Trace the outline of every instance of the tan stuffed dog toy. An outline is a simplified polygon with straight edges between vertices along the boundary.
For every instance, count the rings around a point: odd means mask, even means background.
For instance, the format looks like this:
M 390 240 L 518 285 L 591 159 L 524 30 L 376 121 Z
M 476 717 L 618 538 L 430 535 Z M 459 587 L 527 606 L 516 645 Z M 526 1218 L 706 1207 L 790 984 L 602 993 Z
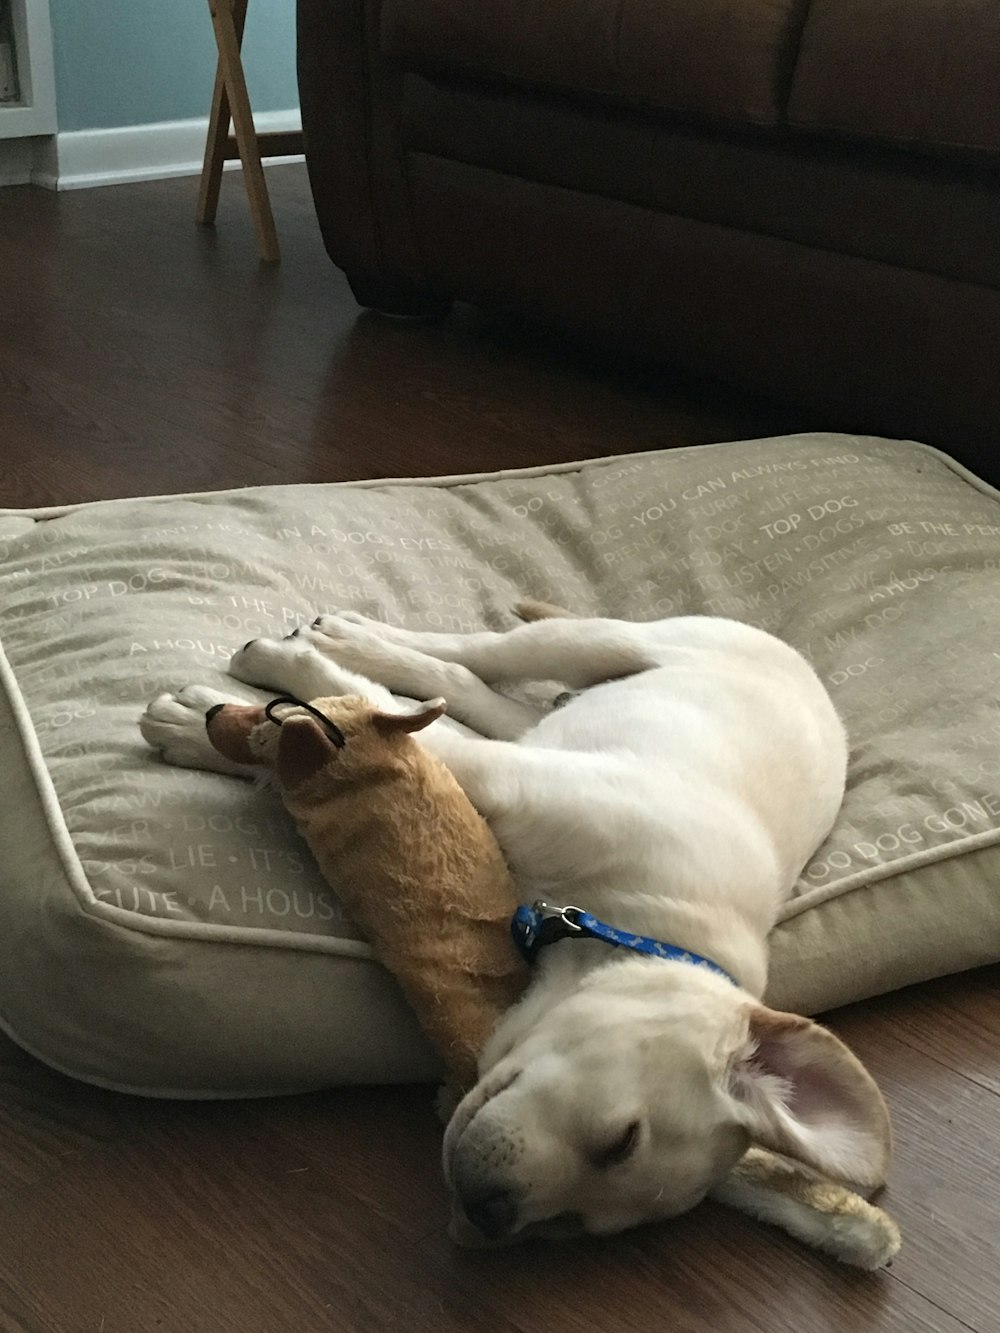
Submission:
M 411 738 L 444 713 L 444 700 L 433 700 L 410 713 L 390 714 L 358 696 L 337 696 L 301 703 L 285 699 L 263 707 L 226 704 L 210 708 L 206 721 L 211 744 L 230 760 L 272 769 L 285 804 L 324 874 L 383 962 L 395 977 L 445 1064 L 452 1093 L 462 1093 L 475 1082 L 477 1058 L 500 1014 L 521 995 L 528 974 L 511 940 L 509 924 L 517 903 L 516 890 L 492 833 L 447 768 Z M 871 1269 L 887 1264 L 900 1247 L 899 1231 L 890 1217 L 858 1195 L 768 1151 L 751 1149 L 712 1194 L 718 1200 L 776 1226 L 845 1262 Z
M 225 704 L 210 710 L 206 720 L 210 741 L 222 754 L 238 762 L 259 764 L 274 771 L 283 800 L 323 873 L 386 967 L 392 972 L 447 1067 L 450 1089 L 461 1094 L 475 1083 L 477 1058 L 498 1016 L 521 995 L 528 973 L 511 940 L 509 922 L 517 904 L 515 887 L 493 835 L 446 766 L 419 746 L 410 736 L 443 714 L 444 700 L 434 700 L 412 713 L 390 714 L 357 696 L 339 696 L 267 709 Z

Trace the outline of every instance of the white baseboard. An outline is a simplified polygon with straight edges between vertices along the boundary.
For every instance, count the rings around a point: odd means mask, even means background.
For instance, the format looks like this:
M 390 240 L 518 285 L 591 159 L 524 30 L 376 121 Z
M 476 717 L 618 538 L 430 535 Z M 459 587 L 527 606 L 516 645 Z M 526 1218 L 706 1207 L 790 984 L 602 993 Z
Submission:
M 64 132 L 38 142 L 30 178 L 33 183 L 59 190 L 87 188 L 104 185 L 196 175 L 201 169 L 208 129 L 208 117 L 106 129 Z M 259 132 L 289 132 L 301 129 L 299 110 L 259 113 L 254 119 Z M 270 159 L 285 162 L 302 161 L 301 156 Z M 227 169 L 240 167 L 239 161 L 226 163 Z M 0 181 L 3 177 L 3 163 L 0 159 Z

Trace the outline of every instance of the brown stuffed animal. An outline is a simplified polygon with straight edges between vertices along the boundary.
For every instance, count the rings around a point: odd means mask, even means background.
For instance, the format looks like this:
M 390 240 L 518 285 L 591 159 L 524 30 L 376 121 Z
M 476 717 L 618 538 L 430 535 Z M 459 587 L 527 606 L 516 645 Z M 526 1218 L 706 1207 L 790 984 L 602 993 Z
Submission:
M 216 749 L 232 760 L 273 770 L 285 804 L 324 874 L 401 987 L 447 1067 L 451 1093 L 463 1093 L 476 1080 L 478 1056 L 501 1013 L 520 996 L 528 977 L 510 938 L 509 923 L 517 903 L 516 890 L 493 835 L 448 770 L 411 738 L 445 712 L 444 700 L 435 700 L 408 714 L 388 714 L 359 696 L 341 696 L 267 706 L 217 705 L 207 715 L 208 736 Z M 853 1192 L 770 1152 L 752 1148 L 712 1193 L 717 1200 L 774 1225 L 845 1262 L 868 1269 L 885 1265 L 900 1248 L 899 1230 L 889 1216 Z
M 477 1060 L 498 1016 L 519 997 L 527 981 L 527 971 L 511 940 L 509 924 L 517 903 L 515 887 L 493 835 L 447 768 L 414 741 L 411 736 L 444 713 L 444 700 L 434 700 L 413 713 L 389 714 L 360 696 L 339 696 L 269 710 L 227 704 L 211 709 L 207 718 L 208 735 L 215 748 L 228 758 L 273 769 L 285 804 L 323 873 L 386 967 L 394 974 L 427 1034 L 444 1060 L 453 1093 L 465 1092 L 477 1079 Z

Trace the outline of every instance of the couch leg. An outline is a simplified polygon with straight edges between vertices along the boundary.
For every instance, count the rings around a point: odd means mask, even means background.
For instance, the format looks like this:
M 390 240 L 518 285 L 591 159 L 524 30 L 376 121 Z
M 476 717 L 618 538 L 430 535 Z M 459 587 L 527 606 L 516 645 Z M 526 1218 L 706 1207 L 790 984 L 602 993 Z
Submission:
M 347 271 L 346 275 L 352 292 L 359 305 L 366 307 L 387 315 L 434 321 L 443 319 L 449 312 L 453 303 L 451 298 L 418 286 L 403 279 L 394 279 L 368 273 Z

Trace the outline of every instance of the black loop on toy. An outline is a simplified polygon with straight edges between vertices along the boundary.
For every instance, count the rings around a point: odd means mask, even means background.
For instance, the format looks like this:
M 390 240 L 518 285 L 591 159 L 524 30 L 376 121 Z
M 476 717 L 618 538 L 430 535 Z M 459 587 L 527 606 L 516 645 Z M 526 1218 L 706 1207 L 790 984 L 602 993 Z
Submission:
M 280 727 L 284 721 L 274 715 L 272 710 L 281 705 L 290 705 L 304 709 L 317 719 L 327 730 L 331 739 L 337 748 L 344 748 L 346 740 L 341 730 L 328 718 L 313 706 L 290 695 L 276 697 L 265 706 L 265 715 L 271 722 Z

